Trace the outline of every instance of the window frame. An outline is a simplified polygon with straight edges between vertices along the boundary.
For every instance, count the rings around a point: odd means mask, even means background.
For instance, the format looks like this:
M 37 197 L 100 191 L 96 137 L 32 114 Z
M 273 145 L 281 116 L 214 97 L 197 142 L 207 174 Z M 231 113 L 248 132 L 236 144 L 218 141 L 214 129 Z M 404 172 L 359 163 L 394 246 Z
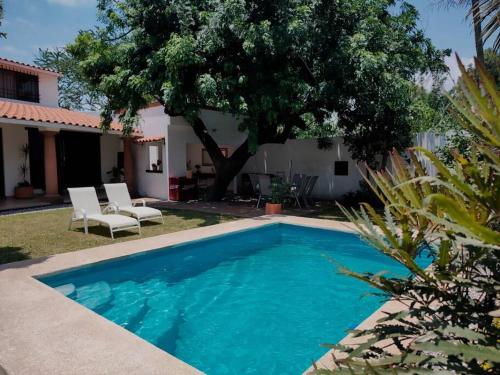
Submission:
M 0 67 L 0 97 L 8 99 L 37 103 L 40 103 L 39 82 L 39 78 L 37 75 L 19 72 L 3 68 Z

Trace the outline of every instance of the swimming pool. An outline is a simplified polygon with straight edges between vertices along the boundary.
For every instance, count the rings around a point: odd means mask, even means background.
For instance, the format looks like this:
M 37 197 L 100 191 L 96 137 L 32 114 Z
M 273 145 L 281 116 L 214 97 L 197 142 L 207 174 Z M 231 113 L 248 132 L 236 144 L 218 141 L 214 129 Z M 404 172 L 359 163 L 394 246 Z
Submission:
M 345 336 L 347 329 L 355 327 L 381 305 L 382 301 L 374 296 L 363 296 L 372 290 L 366 284 L 337 273 L 329 258 L 356 271 L 388 271 L 395 275 L 405 275 L 405 270 L 393 261 L 364 244 L 355 234 L 283 224 L 274 224 L 263 227 L 133 255 L 40 278 L 38 279 L 81 304 L 208 374 L 296 374 L 302 372 L 327 351 L 321 344 L 337 342 Z

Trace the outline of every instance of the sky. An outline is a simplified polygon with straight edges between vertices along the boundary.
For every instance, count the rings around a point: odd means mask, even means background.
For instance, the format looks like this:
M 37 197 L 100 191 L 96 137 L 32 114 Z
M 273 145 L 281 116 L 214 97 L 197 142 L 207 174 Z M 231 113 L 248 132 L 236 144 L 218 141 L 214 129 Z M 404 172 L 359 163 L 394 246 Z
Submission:
M 31 63 L 38 48 L 50 48 L 63 46 L 74 39 L 79 30 L 92 28 L 96 23 L 96 0 L 4 0 L 4 18 L 1 30 L 7 32 L 7 39 L 0 40 L 0 56 L 22 62 Z M 470 63 L 474 54 L 474 44 L 470 20 L 465 18 L 466 12 L 465 8 L 455 8 L 447 9 L 436 5 L 439 0 L 407 0 L 417 8 L 420 14 L 419 26 L 438 48 L 449 48 L 458 53 L 466 63 Z M 450 67 L 450 76 L 455 77 L 459 74 L 453 58 L 448 58 L 447 63 Z

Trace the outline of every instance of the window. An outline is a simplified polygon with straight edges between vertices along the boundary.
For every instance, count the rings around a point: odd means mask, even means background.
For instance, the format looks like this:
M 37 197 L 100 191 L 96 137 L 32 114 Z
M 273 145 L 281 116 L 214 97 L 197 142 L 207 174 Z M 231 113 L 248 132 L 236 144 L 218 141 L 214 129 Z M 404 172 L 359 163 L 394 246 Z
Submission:
M 335 167 L 335 171 L 334 174 L 340 176 L 347 176 L 348 174 L 348 162 L 346 161 L 336 161 L 334 167 Z
M 162 149 L 161 144 L 157 144 L 159 145 L 152 145 L 148 146 L 149 161 L 148 170 L 150 172 L 158 172 L 158 173 L 162 172 L 163 168 L 162 159 Z
M 3 69 L 0 69 L 0 97 L 25 101 L 34 102 L 39 102 L 39 92 L 38 77 L 36 76 Z
M 202 149 L 202 166 L 213 166 L 213 164 L 212 160 L 209 155 L 208 151 L 206 149 Z M 228 156 L 228 148 L 220 148 L 220 150 L 224 157 L 227 158 Z

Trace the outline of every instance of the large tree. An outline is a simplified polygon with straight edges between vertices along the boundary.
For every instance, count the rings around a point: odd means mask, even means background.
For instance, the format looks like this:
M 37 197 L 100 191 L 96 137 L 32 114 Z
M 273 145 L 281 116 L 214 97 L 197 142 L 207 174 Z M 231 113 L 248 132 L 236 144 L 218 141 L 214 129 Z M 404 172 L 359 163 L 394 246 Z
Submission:
M 437 50 L 416 26 L 417 14 L 414 8 L 403 2 L 398 13 L 390 8 L 398 2 L 387 0 L 354 0 L 350 1 L 314 0 L 204 0 L 100 0 L 98 6 L 103 26 L 80 34 L 68 50 L 81 61 L 80 68 L 88 81 L 106 95 L 108 102 L 103 111 L 104 125 L 109 124 L 114 109 L 125 108 L 121 120 L 128 130 L 134 125 L 138 111 L 153 100 L 159 101 L 169 116 L 185 116 L 213 160 L 217 175 L 208 199 L 220 199 L 231 181 L 260 144 L 285 142 L 298 129 L 306 129 L 312 118 L 320 126 L 336 112 L 356 157 L 373 161 L 373 155 L 383 155 L 393 147 L 405 147 L 408 142 L 406 116 L 409 98 L 408 84 L 417 72 L 443 69 L 443 51 Z M 229 158 L 225 158 L 199 116 L 200 110 L 210 108 L 233 114 L 241 119 L 240 129 L 248 133 L 248 138 Z
M 3 0 L 0 0 L 0 26 L 1 28 L 4 16 L 4 9 Z M 0 39 L 2 38 L 6 38 L 7 34 L 5 32 L 1 31 L 0 32 Z

